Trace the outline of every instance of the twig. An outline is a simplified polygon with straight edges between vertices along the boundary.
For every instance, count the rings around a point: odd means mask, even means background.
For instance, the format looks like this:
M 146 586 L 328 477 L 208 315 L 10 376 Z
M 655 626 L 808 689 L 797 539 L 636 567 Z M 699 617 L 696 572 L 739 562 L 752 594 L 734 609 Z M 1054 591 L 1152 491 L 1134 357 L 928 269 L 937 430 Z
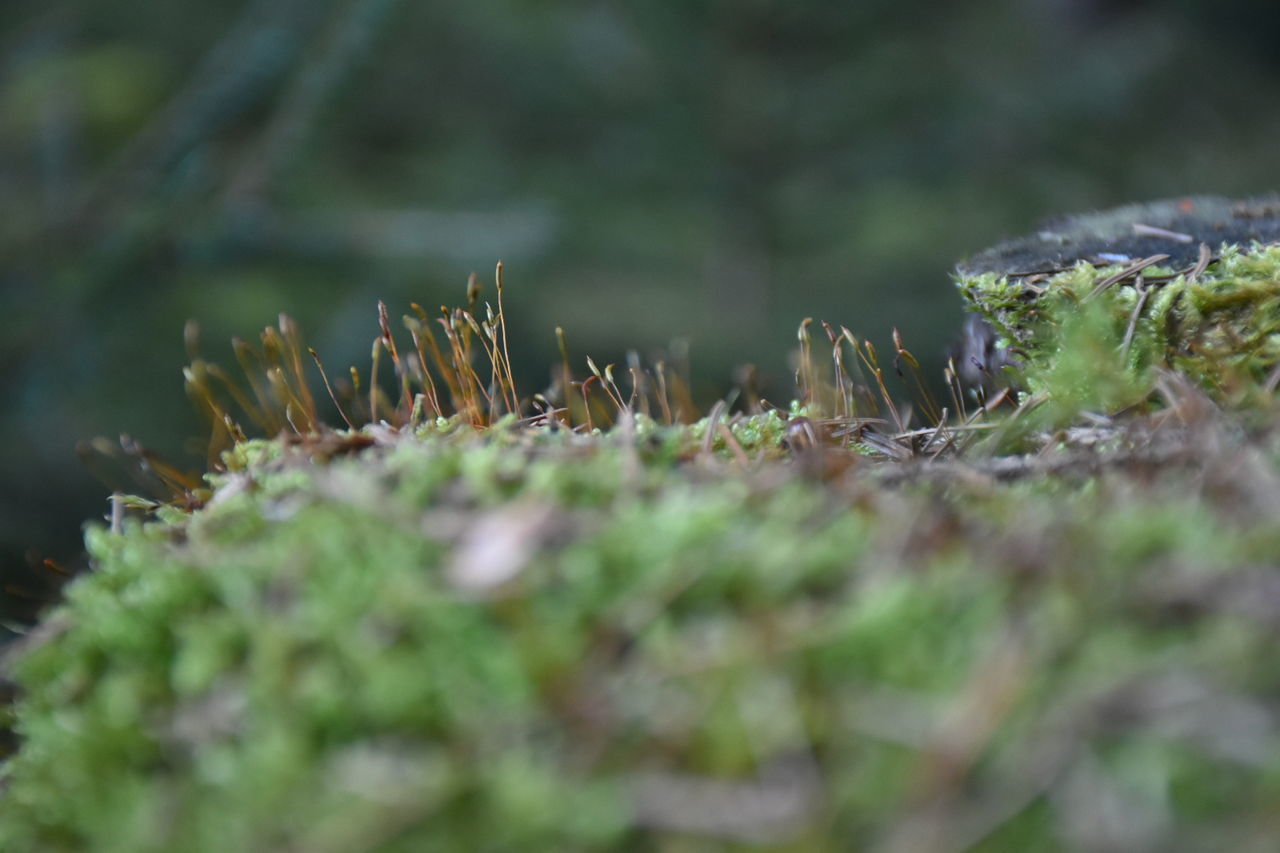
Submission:
M 1135 222 L 1132 226 L 1133 233 L 1140 236 L 1147 236 L 1173 240 L 1180 243 L 1188 244 L 1194 241 L 1194 237 L 1187 233 L 1177 232 L 1162 228 Z
M 1199 247 L 1199 258 L 1195 265 L 1188 270 L 1185 274 L 1187 282 L 1191 282 L 1197 280 L 1205 271 L 1211 262 L 1213 257 L 1211 249 L 1207 243 L 1202 242 Z
M 1137 261 L 1118 272 L 1100 281 L 1087 297 L 1085 301 L 1092 299 L 1121 281 L 1169 258 L 1169 254 L 1157 254 Z
M 1138 294 L 1138 299 L 1130 316 L 1122 344 L 1121 351 L 1122 357 L 1127 358 L 1136 329 L 1136 325 L 1147 300 L 1150 290 L 1144 282 L 1143 277 L 1139 274 L 1134 285 L 1135 290 Z

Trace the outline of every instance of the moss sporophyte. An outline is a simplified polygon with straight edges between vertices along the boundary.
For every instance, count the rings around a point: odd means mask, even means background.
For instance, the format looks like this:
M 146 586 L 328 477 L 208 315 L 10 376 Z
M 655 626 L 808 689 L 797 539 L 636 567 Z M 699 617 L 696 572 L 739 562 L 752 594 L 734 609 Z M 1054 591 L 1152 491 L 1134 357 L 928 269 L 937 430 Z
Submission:
M 63 602 L 5 654 L 4 669 L 21 690 L 5 711 L 20 741 L 0 770 L 0 850 L 769 850 L 794 851 L 1199 849 L 1270 850 L 1280 801 L 1280 672 L 1272 665 L 1280 546 L 1280 433 L 1274 400 L 1277 249 L 1248 242 L 1225 246 L 1145 208 L 1126 233 L 1190 247 L 1183 253 L 1087 244 L 1096 257 L 1056 257 L 1034 269 L 975 258 L 960 267 L 959 285 L 1005 346 L 1009 368 L 970 394 L 955 362 L 936 391 L 897 334 L 885 355 L 841 326 L 800 324 L 796 401 L 780 410 L 747 385 L 700 416 L 682 373 L 665 366 L 578 364 L 558 329 L 561 358 L 545 391 L 521 394 L 508 353 L 501 267 L 492 309 L 471 282 L 467 309 L 413 310 L 400 328 L 380 305 L 369 371 L 330 374 L 289 319 L 234 348 L 243 380 L 199 357 L 193 329 L 186 387 L 213 425 L 207 475 L 190 478 L 129 441 L 119 447 L 165 495 L 117 498 L 112 522 L 87 533 L 93 569 L 67 585 Z M 890 390 L 900 371 L 912 403 Z M 1189 216 L 1209 201 L 1173 202 Z M 1259 229 L 1270 215 L 1248 202 Z

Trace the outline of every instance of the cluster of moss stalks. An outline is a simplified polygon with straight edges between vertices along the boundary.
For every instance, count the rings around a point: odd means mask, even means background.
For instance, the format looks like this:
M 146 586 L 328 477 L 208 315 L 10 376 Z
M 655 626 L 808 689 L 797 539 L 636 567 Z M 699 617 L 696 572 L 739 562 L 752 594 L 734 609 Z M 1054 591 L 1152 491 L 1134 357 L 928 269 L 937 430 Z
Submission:
M 1003 328 L 1025 351 L 1018 388 L 973 404 L 955 384 L 945 407 L 918 390 L 919 425 L 889 391 L 875 347 L 826 326 L 817 346 L 801 325 L 800 401 L 780 412 L 749 391 L 698 418 L 676 371 L 632 365 L 573 378 L 567 348 L 548 391 L 525 399 L 516 392 L 499 304 L 405 318 L 412 345 L 398 345 L 384 308 L 371 373 L 332 381 L 316 358 L 314 397 L 297 329 L 285 319 L 256 346 L 236 342 L 245 382 L 197 358 L 187 372 L 188 388 L 215 425 L 212 472 L 193 481 L 126 443 L 145 474 L 173 489 L 165 500 L 117 496 L 112 524 L 88 530 L 93 568 L 7 657 L 21 697 L 6 711 L 21 743 L 0 769 L 0 849 L 139 851 L 692 851 L 748 848 L 792 851 L 1273 850 L 1280 822 L 1280 676 L 1273 657 L 1280 616 L 1280 434 L 1269 375 L 1252 370 L 1270 338 L 1243 355 L 1160 336 L 1223 310 L 1230 317 L 1195 340 L 1254 340 L 1243 317 L 1275 314 L 1212 296 L 1219 273 L 1275 303 L 1277 254 L 1230 252 L 1148 315 L 1107 271 L 1080 267 L 1063 277 L 1085 308 L 1067 313 L 1047 302 Z M 1029 305 L 1021 291 L 988 309 L 996 320 Z M 909 371 L 915 360 L 897 341 L 892 364 Z M 962 283 L 1001 294 L 1004 282 Z M 248 439 L 245 422 L 275 438 Z

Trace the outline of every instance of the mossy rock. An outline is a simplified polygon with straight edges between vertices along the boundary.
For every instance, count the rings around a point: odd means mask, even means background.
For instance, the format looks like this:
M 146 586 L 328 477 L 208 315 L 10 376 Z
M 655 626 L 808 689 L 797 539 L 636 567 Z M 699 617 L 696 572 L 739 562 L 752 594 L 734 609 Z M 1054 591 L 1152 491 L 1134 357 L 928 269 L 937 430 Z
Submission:
M 166 504 L 119 500 L 154 512 L 88 531 L 92 567 L 0 665 L 20 697 L 3 709 L 20 745 L 0 766 L 0 851 L 683 851 L 761 849 L 788 851 L 1273 850 L 1280 795 L 1280 673 L 1271 658 L 1280 617 L 1280 432 L 1268 377 L 1273 358 L 1277 247 L 1198 249 L 1190 270 L 1107 271 L 1084 261 L 1061 271 L 989 271 L 962 280 L 968 295 L 1022 352 L 1022 376 L 1046 405 L 971 410 L 955 388 L 956 419 L 915 431 L 893 403 L 874 347 L 827 329 L 873 375 L 887 411 L 858 417 L 871 393 L 843 372 L 824 390 L 802 323 L 800 380 L 808 401 L 783 412 L 730 415 L 723 402 L 696 424 L 674 424 L 666 374 L 629 402 L 608 366 L 573 384 L 566 359 L 560 384 L 582 400 L 524 418 L 506 355 L 500 288 L 497 315 L 448 314 L 450 356 L 436 355 L 440 384 L 414 372 L 379 305 L 380 351 L 401 376 L 401 400 L 331 397 L 343 420 L 375 423 L 339 432 L 324 426 L 303 374 L 300 335 L 288 318 L 262 336 L 268 383 L 249 377 L 254 411 L 278 438 L 251 441 L 206 380 L 227 375 L 198 359 L 187 372 L 189 390 L 213 418 L 221 465 Z M 1173 366 L 1237 407 L 1218 407 L 1177 373 L 1160 377 L 1164 409 L 1147 407 L 1159 367 Z M 408 318 L 420 366 L 429 362 L 424 320 Z M 488 387 L 467 358 L 482 346 L 492 362 Z M 895 339 L 895 367 L 912 368 L 915 358 Z M 615 407 L 609 418 L 588 398 L 592 386 Z
M 1125 207 L 1062 219 L 1025 238 L 1006 242 L 960 263 L 956 280 L 967 304 L 993 326 L 1012 362 L 1030 369 L 1032 385 L 1074 346 L 1081 346 L 1080 325 L 1090 325 L 1101 349 L 1121 356 L 1104 358 L 1106 371 L 1130 372 L 1165 366 L 1188 376 L 1222 399 L 1243 400 L 1269 380 L 1280 361 L 1280 210 L 1280 196 L 1234 201 L 1213 197 L 1195 197 Z

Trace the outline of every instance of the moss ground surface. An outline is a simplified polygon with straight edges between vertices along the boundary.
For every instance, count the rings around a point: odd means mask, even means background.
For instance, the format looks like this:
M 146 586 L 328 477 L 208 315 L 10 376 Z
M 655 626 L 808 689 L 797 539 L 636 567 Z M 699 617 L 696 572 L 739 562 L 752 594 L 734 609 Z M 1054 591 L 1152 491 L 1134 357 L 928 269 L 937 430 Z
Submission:
M 93 565 L 5 664 L 23 692 L 9 712 L 22 744 L 0 769 L 0 849 L 43 851 L 712 851 L 1134 851 L 1273 850 L 1280 827 L 1280 674 L 1273 657 L 1280 617 L 1280 416 L 1257 393 L 1224 399 L 1221 387 L 1130 362 L 1111 315 L 1084 313 L 1074 346 L 1095 346 L 1106 357 L 1040 360 L 1047 404 L 1023 409 L 976 442 L 935 436 L 922 453 L 910 437 L 852 440 L 776 412 L 667 426 L 627 413 L 605 432 L 503 420 L 479 429 L 462 416 L 327 434 L 324 453 L 296 439 L 236 441 L 192 513 L 165 506 L 150 518 L 90 530 Z M 1097 391 L 1108 375 L 1121 391 Z
M 784 460 L 742 466 L 672 432 L 601 438 L 469 431 L 398 438 L 326 464 L 274 452 L 223 478 L 209 505 L 198 513 L 90 535 L 96 572 L 74 584 L 17 671 L 27 693 L 16 708 L 25 747 L 6 765 L 0 840 L 9 850 L 337 850 L 724 849 L 739 840 L 786 850 L 1268 849 L 1280 811 L 1279 672 L 1274 664 L 1280 484 L 1276 449 L 1224 443 L 1193 462 L 1004 483 L 975 472 L 884 487 L 868 469 L 822 483 Z M 766 437 L 750 451 L 775 457 Z

